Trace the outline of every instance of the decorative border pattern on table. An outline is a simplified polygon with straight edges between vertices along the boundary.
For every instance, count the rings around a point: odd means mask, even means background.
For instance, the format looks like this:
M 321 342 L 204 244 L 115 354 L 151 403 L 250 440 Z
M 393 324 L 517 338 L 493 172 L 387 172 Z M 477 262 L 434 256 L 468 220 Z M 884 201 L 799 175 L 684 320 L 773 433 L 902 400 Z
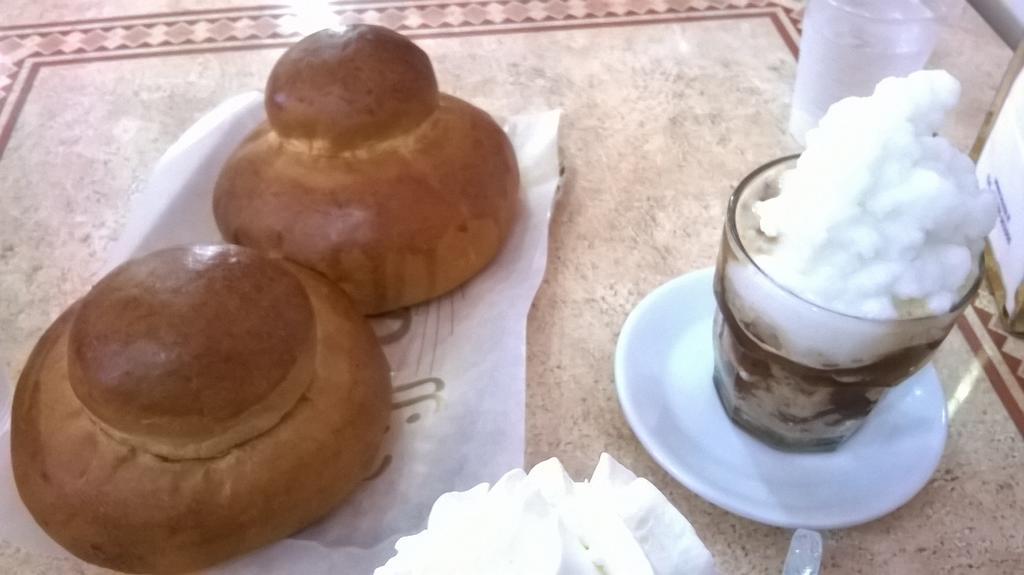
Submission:
M 0 159 L 7 145 L 21 110 L 41 69 L 48 67 L 108 60 L 182 54 L 283 47 L 300 37 L 312 17 L 320 27 L 361 23 L 383 24 L 414 37 L 435 37 L 508 33 L 667 22 L 755 18 L 770 21 L 795 57 L 798 51 L 801 9 L 797 0 L 344 0 L 325 4 L 319 12 L 297 15 L 296 6 L 272 5 L 194 10 L 7 26 L 0 26 Z M 997 309 L 990 295 L 982 294 L 957 324 L 1017 428 L 1024 435 L 1024 341 L 1009 337 L 999 326 Z
M 322 11 L 296 14 L 296 6 L 264 6 L 204 10 L 0 27 L 0 159 L 9 140 L 18 115 L 41 68 L 105 60 L 220 51 L 283 47 L 302 36 L 302 29 L 359 23 L 383 24 L 413 37 L 430 37 L 502 33 L 687 20 L 769 18 L 791 50 L 797 51 L 797 4 L 791 1 L 775 0 L 349 0 L 326 5 Z

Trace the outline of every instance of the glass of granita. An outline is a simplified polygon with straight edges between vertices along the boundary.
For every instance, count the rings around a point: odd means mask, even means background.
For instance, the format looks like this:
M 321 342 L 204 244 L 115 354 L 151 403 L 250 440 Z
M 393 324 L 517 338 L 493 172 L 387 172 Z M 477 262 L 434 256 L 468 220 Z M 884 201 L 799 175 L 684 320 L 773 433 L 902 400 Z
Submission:
M 714 280 L 717 309 L 714 324 L 714 384 L 726 412 L 733 422 L 764 442 L 790 451 L 831 451 L 856 432 L 886 392 L 920 370 L 946 336 L 979 287 L 983 242 L 996 220 L 995 198 L 978 187 L 972 162 L 937 133 L 944 117 L 959 98 L 959 83 L 945 71 L 930 70 L 881 81 L 871 97 L 846 99 L 834 105 L 808 137 L 804 154 L 777 159 L 756 169 L 739 184 L 729 201 Z

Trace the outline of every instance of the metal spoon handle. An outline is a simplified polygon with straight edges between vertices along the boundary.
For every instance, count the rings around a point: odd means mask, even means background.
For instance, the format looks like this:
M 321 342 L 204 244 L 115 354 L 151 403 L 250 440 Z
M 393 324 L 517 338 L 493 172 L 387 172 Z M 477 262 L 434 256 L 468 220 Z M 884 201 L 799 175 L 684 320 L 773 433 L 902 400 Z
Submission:
M 819 575 L 822 555 L 822 540 L 819 532 L 803 529 L 797 529 L 792 539 L 783 569 L 783 575 Z

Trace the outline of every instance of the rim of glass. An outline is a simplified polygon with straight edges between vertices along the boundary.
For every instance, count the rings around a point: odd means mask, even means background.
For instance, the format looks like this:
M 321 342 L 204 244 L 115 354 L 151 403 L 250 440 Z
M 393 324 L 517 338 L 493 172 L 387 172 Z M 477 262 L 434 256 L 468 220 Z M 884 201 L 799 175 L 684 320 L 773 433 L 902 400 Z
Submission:
M 872 323 L 899 323 L 906 324 L 931 320 L 936 318 L 960 313 L 974 298 L 983 279 L 984 261 L 984 251 L 980 257 L 978 264 L 978 272 L 975 279 L 962 297 L 946 313 L 902 318 L 902 317 L 887 319 L 859 316 L 832 309 L 811 301 L 776 281 L 774 277 L 765 271 L 750 254 L 741 239 L 736 226 L 736 210 L 744 191 L 765 172 L 782 164 L 796 161 L 801 154 L 792 154 L 772 160 L 758 167 L 742 179 L 730 196 L 726 213 L 726 223 L 725 227 L 731 241 L 737 246 L 741 256 L 775 287 L 804 303 L 822 311 L 839 316 Z
M 857 9 L 840 0 L 824 0 L 835 8 L 863 19 L 879 22 L 894 23 L 905 22 L 909 23 L 930 22 L 940 22 L 950 15 L 953 9 L 952 2 L 947 2 L 940 0 L 941 6 L 933 8 L 926 6 L 924 7 L 932 11 L 931 15 L 914 16 L 910 17 L 890 16 L 882 16 L 870 14 Z

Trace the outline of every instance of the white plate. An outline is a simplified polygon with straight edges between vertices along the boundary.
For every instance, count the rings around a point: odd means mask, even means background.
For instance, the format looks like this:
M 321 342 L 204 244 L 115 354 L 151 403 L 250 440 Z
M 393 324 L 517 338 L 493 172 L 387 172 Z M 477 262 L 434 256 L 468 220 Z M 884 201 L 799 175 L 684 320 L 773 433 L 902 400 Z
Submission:
M 829 529 L 847 527 L 870 521 L 897 509 L 923 488 L 939 463 L 945 443 L 947 424 L 943 391 L 931 364 L 888 393 L 856 434 L 832 453 L 789 453 L 767 446 L 731 423 L 721 405 L 713 385 L 712 323 L 715 306 L 710 268 L 679 276 L 650 293 L 628 316 L 618 340 L 615 361 L 615 375 L 620 404 L 634 432 L 653 458 L 678 481 L 713 504 L 758 522 L 789 528 Z

